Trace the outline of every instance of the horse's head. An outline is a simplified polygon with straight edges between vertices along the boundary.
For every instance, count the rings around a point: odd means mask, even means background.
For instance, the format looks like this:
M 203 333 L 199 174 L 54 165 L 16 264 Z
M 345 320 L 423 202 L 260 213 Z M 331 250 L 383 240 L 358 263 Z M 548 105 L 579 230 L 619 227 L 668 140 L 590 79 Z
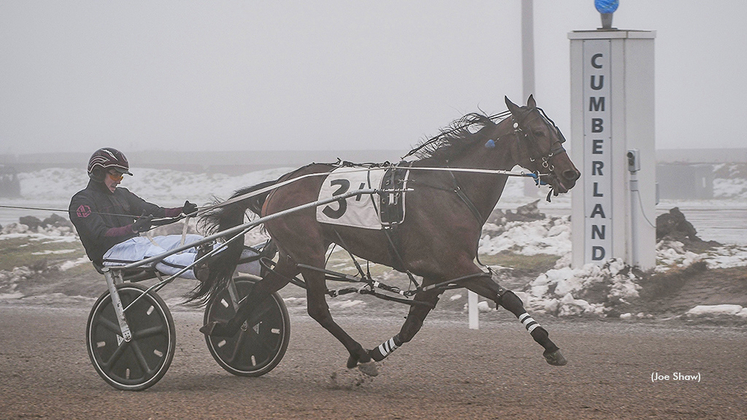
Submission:
M 517 139 L 514 151 L 517 164 L 539 175 L 541 180 L 550 185 L 555 195 L 566 192 L 573 188 L 581 174 L 570 159 L 562 145 L 566 140 L 556 125 L 547 117 L 542 109 L 537 107 L 534 98 L 530 96 L 527 102 L 527 106 L 519 106 L 513 103 L 506 97 L 505 102 L 511 114 L 510 121 Z

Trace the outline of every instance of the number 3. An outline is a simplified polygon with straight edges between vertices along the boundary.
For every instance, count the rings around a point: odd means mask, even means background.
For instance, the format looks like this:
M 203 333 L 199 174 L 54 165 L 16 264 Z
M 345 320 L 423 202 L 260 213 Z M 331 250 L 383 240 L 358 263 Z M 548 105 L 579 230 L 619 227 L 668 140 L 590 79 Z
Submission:
M 327 217 L 334 219 L 338 219 L 342 217 L 345 213 L 347 209 L 347 203 L 345 199 L 341 199 L 336 202 L 340 204 L 337 210 L 335 210 L 328 204 L 322 211 Z M 350 186 L 350 181 L 346 179 L 335 179 L 330 182 L 330 186 L 339 185 L 338 189 L 333 193 L 333 196 L 343 194 L 349 190 Z

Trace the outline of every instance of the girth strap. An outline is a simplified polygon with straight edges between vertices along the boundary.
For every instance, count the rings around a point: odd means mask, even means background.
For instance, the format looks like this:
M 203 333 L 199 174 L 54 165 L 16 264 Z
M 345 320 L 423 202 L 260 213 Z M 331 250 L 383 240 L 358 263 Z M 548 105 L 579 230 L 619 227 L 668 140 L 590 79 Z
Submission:
M 465 204 L 476 219 L 482 224 L 484 220 L 482 216 L 479 211 L 471 200 L 464 193 L 461 188 L 452 171 L 449 171 L 454 184 L 454 191 L 457 195 Z
M 402 271 L 407 275 L 411 283 L 417 288 L 421 287 L 410 271 L 406 269 L 405 264 L 392 237 L 394 233 L 394 228 L 384 228 L 383 230 L 388 240 L 390 247 L 390 252 L 394 257 L 400 266 Z
M 457 180 L 452 171 L 449 171 L 449 175 L 450 174 L 454 183 L 454 191 L 457 195 L 465 204 L 481 226 L 486 221 L 483 217 L 472 201 L 464 193 L 459 185 Z M 487 268 L 489 273 L 490 273 L 492 277 L 492 269 L 488 266 L 481 262 L 478 250 L 480 243 L 476 244 L 475 254 L 477 263 L 482 266 Z

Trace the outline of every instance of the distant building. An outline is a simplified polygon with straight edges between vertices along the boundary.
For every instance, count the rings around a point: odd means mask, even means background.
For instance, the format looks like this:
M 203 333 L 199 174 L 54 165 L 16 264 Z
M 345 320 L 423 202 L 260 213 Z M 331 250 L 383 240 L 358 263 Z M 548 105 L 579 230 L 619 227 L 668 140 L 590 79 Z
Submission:
M 0 164 L 0 197 L 20 197 L 20 182 L 14 167 Z
M 710 149 L 705 148 L 703 149 L 656 149 L 656 155 L 657 163 L 710 163 L 714 164 L 721 163 L 747 163 L 747 148 L 732 148 Z
M 709 199 L 713 198 L 713 184 L 714 178 L 713 165 L 709 164 L 675 163 L 659 163 L 656 169 L 656 176 L 659 187 L 659 199 Z
M 726 163 L 739 164 L 747 163 L 747 148 L 727 148 L 723 149 L 660 149 L 656 151 L 657 164 L 656 175 L 660 199 L 713 199 L 713 184 L 715 176 L 714 171 L 717 165 Z

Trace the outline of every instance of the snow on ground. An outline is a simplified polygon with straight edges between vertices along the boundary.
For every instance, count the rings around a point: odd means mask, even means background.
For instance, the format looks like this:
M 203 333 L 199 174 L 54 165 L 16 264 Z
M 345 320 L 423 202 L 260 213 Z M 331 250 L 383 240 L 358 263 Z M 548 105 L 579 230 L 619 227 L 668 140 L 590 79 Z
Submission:
M 13 223 L 4 226 L 0 231 L 0 240 L 19 238 L 28 238 L 32 240 L 47 241 L 44 243 L 59 242 L 78 242 L 75 233 L 70 227 L 50 227 L 46 228 L 42 227 L 35 231 L 31 231 L 28 226 L 18 223 Z
M 547 254 L 561 256 L 555 268 L 537 277 L 524 292 L 517 292 L 530 309 L 560 316 L 589 315 L 604 316 L 609 309 L 603 302 L 626 302 L 638 297 L 640 279 L 620 260 L 611 260 L 602 266 L 591 264 L 575 269 L 570 268 L 571 234 L 569 217 L 564 216 L 529 222 L 510 222 L 502 226 L 487 224 L 479 243 L 479 253 L 490 255 L 508 251 L 523 255 Z M 150 201 L 163 205 L 178 205 L 187 199 L 194 202 L 207 203 L 216 198 L 224 199 L 240 188 L 278 177 L 290 169 L 284 168 L 253 172 L 239 176 L 216 174 L 197 174 L 177 171 L 133 168 L 134 177 L 126 177 L 122 185 Z M 53 203 L 65 209 L 71 196 L 86 185 L 87 177 L 84 171 L 73 169 L 45 169 L 47 170 L 19 174 L 24 199 L 3 200 L 3 204 L 23 206 L 38 202 Z M 747 265 L 747 246 L 725 245 L 705 253 L 698 254 L 684 250 L 683 244 L 675 241 L 663 241 L 657 245 L 657 272 L 663 272 L 673 267 L 683 267 L 702 260 L 711 268 L 723 268 Z M 0 240 L 21 237 L 42 241 L 78 242 L 75 233 L 65 228 L 50 228 L 31 233 L 26 226 L 6 221 L 0 235 Z M 21 298 L 15 290 L 18 283 L 33 275 L 28 268 L 18 267 L 11 271 L 0 271 L 0 302 Z M 747 179 L 718 179 L 714 181 L 715 197 L 743 203 L 747 198 Z M 526 204 L 535 198 L 525 196 L 525 185 L 523 179 L 510 179 L 500 203 L 502 208 L 513 208 Z M 719 305 L 715 307 L 699 306 L 690 311 L 686 316 L 701 316 L 710 313 L 747 317 L 747 309 L 731 305 Z M 89 262 L 84 256 L 63 262 L 58 268 L 63 271 Z M 561 196 L 548 206 L 569 206 L 569 197 Z M 35 296 L 36 301 L 58 302 L 62 296 Z M 27 214 L 18 209 L 13 218 Z M 596 291 L 596 300 L 586 296 L 592 296 L 591 291 Z M 363 304 L 359 300 L 347 304 Z M 622 318 L 630 318 L 631 314 L 623 314 Z M 538 196 L 547 192 L 539 191 Z
M 509 222 L 502 228 L 506 231 L 498 235 L 491 235 L 491 233 L 501 230 L 498 226 L 488 223 L 485 227 L 483 236 L 480 240 L 478 252 L 487 255 L 494 255 L 506 251 L 511 251 L 523 255 L 549 254 L 554 255 L 565 255 L 571 252 L 571 233 L 569 217 L 554 217 L 549 219 L 526 222 Z
M 275 179 L 289 171 L 290 167 L 251 172 L 243 175 L 233 176 L 222 174 L 194 173 L 171 170 L 144 168 L 131 168 L 132 176 L 126 176 L 120 186 L 128 189 L 145 199 L 157 203 L 182 203 L 187 199 L 200 203 L 210 202 L 215 196 L 226 200 L 236 189 L 253 185 L 266 180 Z M 52 168 L 39 171 L 18 174 L 24 199 L 30 199 L 68 202 L 73 195 L 84 188 L 89 181 L 85 170 L 69 168 Z
M 550 270 L 540 275 L 531 283 L 528 291 L 521 296 L 530 307 L 541 312 L 548 313 L 559 316 L 590 315 L 604 316 L 609 307 L 605 307 L 606 302 L 621 303 L 629 303 L 638 296 L 640 288 L 638 284 L 639 278 L 635 276 L 630 268 L 619 259 L 611 259 L 601 266 L 594 264 L 589 264 L 577 269 L 573 269 L 568 266 L 564 266 Z M 603 289 L 603 295 L 595 297 L 604 303 L 577 298 L 594 289 Z
M 747 318 L 747 309 L 739 305 L 723 304 L 721 305 L 699 305 L 686 312 L 687 316 L 695 317 L 707 315 L 726 315 L 737 316 Z
M 186 199 L 202 202 L 210 201 L 213 197 L 226 198 L 235 190 L 267 180 L 276 178 L 295 168 L 277 168 L 234 176 L 222 174 L 196 173 L 171 170 L 133 167 L 131 171 L 135 176 L 126 176 L 121 186 L 129 189 L 144 198 L 154 201 L 182 202 Z M 68 202 L 74 193 L 84 188 L 89 180 L 84 170 L 73 168 L 52 168 L 37 171 L 18 173 L 23 199 L 3 199 L 4 202 L 30 200 L 37 201 L 42 200 Z M 718 178 L 713 181 L 714 197 L 719 200 L 707 200 L 706 203 L 723 204 L 725 199 L 743 204 L 747 198 L 747 178 L 725 179 Z M 521 205 L 527 203 L 527 194 L 543 197 L 547 189 L 525 190 L 525 180 L 521 178 L 510 178 L 498 206 L 505 207 L 517 202 Z M 570 198 L 566 195 L 553 197 L 553 203 L 544 204 L 548 207 L 568 205 Z
M 747 179 L 739 178 L 735 178 L 733 179 L 714 179 L 713 188 L 713 194 L 714 198 L 721 198 L 732 199 L 736 198 L 747 199 Z
M 616 305 L 620 303 L 631 303 L 638 295 L 641 278 L 636 276 L 631 268 L 618 259 L 609 260 L 602 267 L 592 263 L 576 269 L 570 267 L 570 252 L 571 248 L 570 221 L 568 217 L 552 217 L 541 220 L 526 222 L 509 222 L 502 228 L 487 224 L 479 244 L 479 253 L 490 255 L 508 251 L 523 255 L 551 254 L 561 256 L 554 268 L 538 276 L 529 286 L 525 292 L 516 292 L 531 310 L 561 316 L 593 315 L 604 316 L 612 307 L 604 305 Z M 686 250 L 681 242 L 665 240 L 656 245 L 657 261 L 656 272 L 662 273 L 674 267 L 684 268 L 697 261 L 705 261 L 710 269 L 747 266 L 747 246 L 723 245 L 700 255 Z M 601 290 L 602 294 L 589 293 L 594 290 Z M 593 295 L 590 299 L 579 298 L 586 295 Z M 490 232 L 502 232 L 496 236 Z M 628 318 L 631 314 L 624 314 L 623 318 Z

